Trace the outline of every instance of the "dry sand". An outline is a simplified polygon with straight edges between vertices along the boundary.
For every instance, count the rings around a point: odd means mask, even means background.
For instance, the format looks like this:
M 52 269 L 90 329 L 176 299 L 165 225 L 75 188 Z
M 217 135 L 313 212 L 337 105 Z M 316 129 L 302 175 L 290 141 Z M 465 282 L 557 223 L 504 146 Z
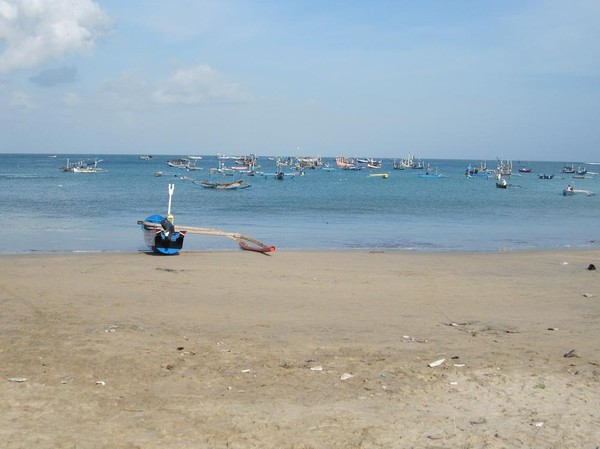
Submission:
M 277 252 L 270 256 L 247 252 L 185 253 L 171 258 L 144 254 L 0 255 L 0 448 L 435 448 L 597 448 L 600 444 L 600 271 L 586 270 L 591 262 L 600 268 L 600 250 L 584 251 L 476 254 L 436 254 L 345 252 Z M 436 368 L 427 366 L 438 359 L 446 360 Z

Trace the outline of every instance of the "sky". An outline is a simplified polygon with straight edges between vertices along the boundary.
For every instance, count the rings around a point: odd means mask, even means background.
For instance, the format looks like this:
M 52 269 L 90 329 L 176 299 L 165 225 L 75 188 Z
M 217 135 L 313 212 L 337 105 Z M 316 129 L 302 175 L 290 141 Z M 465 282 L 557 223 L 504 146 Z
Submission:
M 0 0 L 0 153 L 101 154 L 245 154 L 293 156 L 348 156 L 398 158 L 411 153 L 421 158 L 541 160 L 577 162 L 600 161 L 600 1 L 596 0 L 200 0 Z

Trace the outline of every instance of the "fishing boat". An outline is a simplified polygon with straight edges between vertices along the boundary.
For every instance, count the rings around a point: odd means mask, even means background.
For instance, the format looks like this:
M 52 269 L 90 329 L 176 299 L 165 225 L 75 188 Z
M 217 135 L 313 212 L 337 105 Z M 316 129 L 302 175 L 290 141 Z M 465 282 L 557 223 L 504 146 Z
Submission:
M 517 170 L 521 173 L 532 173 L 532 168 L 528 167 L 522 167 Z
M 509 185 L 504 178 L 503 178 L 501 182 L 496 182 L 496 188 L 505 189 L 507 189 Z
M 538 177 L 538 179 L 552 179 L 554 178 L 554 174 L 550 175 L 543 174 L 539 174 Z
M 62 172 L 83 173 L 97 173 L 103 171 L 102 168 L 98 167 L 98 163 L 102 160 L 87 161 L 83 160 L 73 163 L 68 160 L 65 166 L 61 167 Z
M 139 158 L 141 160 L 148 160 L 152 159 L 152 155 L 140 155 Z
M 369 174 L 369 177 L 374 177 L 384 179 L 388 179 L 389 175 L 388 173 L 373 173 Z
M 569 165 L 565 165 L 562 170 L 563 173 L 570 174 L 575 173 L 575 169 L 573 164 Z
M 513 165 L 512 167 L 512 161 L 505 161 L 498 159 L 495 174 L 496 179 L 500 180 L 502 178 L 509 178 L 512 174 Z
M 266 179 L 271 177 L 277 180 L 283 180 L 289 177 L 293 179 L 295 175 L 295 173 L 290 173 L 279 171 L 272 173 L 263 173 L 264 178 Z
M 479 178 L 488 179 L 491 171 L 487 167 L 487 163 L 483 160 L 478 167 L 475 167 L 471 164 L 469 164 L 465 172 L 465 176 L 468 178 Z
M 426 179 L 439 179 L 444 177 L 445 176 L 440 173 L 439 172 L 437 168 L 430 170 L 429 165 L 425 171 L 426 172 L 420 173 L 416 176 L 419 178 Z
M 567 186 L 562 192 L 563 196 L 573 196 L 577 194 L 584 194 L 587 196 L 592 196 L 593 192 L 591 191 L 579 189 L 575 189 L 571 186 Z
M 242 180 L 238 180 L 233 182 L 212 182 L 205 180 L 201 181 L 193 181 L 194 184 L 199 185 L 205 188 L 211 189 L 222 190 L 238 190 L 248 188 L 252 186 L 246 183 Z
M 166 164 L 171 167 L 176 168 L 183 168 L 181 169 L 187 168 L 187 167 L 190 162 L 188 158 L 177 158 L 179 159 L 175 159 L 167 161 Z
M 341 156 L 334 159 L 338 168 L 345 169 L 349 169 L 357 166 L 355 160 L 351 159 L 350 159 L 344 156 Z
M 174 218 L 171 212 L 171 203 L 175 185 L 170 183 L 168 187 L 169 199 L 167 211 L 167 215 L 155 214 L 151 215 L 144 220 L 136 223 L 141 226 L 145 243 L 154 253 L 162 255 L 174 255 L 179 253 L 183 246 L 184 238 L 187 234 L 198 234 L 218 236 L 222 236 L 233 240 L 237 242 L 241 249 L 254 252 L 267 253 L 272 252 L 276 250 L 275 246 L 270 246 L 243 234 L 223 231 L 215 229 L 186 226 L 174 226 Z

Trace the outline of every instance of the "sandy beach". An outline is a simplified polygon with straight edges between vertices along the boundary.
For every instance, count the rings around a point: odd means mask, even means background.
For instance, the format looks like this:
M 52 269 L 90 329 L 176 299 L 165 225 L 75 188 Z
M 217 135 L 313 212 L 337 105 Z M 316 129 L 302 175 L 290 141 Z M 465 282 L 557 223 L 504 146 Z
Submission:
M 600 250 L 457 254 L 373 252 L 276 252 L 269 256 L 249 252 L 184 253 L 170 258 L 143 254 L 0 255 L 0 447 L 4 448 L 468 448 L 597 448 L 600 444 L 600 272 L 586 269 L 591 263 L 600 269 Z

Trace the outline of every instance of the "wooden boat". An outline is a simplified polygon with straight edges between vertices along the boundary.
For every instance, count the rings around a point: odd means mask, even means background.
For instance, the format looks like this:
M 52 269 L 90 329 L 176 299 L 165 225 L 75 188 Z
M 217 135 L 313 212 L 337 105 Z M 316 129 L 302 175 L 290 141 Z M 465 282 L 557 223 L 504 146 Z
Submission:
M 569 165 L 565 165 L 562 170 L 563 173 L 570 174 L 575 173 L 575 169 L 573 165 L 573 164 Z
M 522 167 L 517 170 L 521 173 L 530 173 L 532 172 L 532 168 L 526 167 Z
M 465 172 L 465 176 L 468 178 L 479 178 L 488 179 L 491 171 L 487 169 L 487 163 L 483 160 L 478 167 L 475 167 L 471 164 L 469 164 Z
M 237 242 L 241 249 L 257 252 L 265 253 L 272 252 L 276 250 L 275 246 L 269 246 L 259 241 L 245 235 L 238 233 L 226 232 L 215 229 L 191 227 L 192 226 L 174 226 L 174 218 L 171 214 L 171 201 L 175 185 L 168 184 L 169 200 L 166 217 L 159 214 L 155 214 L 151 215 L 144 220 L 136 223 L 141 226 L 146 245 L 156 254 L 167 255 L 174 255 L 179 253 L 183 246 L 184 237 L 188 234 L 197 234 L 221 236 L 229 238 Z
M 496 182 L 496 187 L 502 189 L 507 189 L 508 185 L 508 183 Z
M 68 158 L 66 165 L 61 167 L 62 172 L 83 173 L 94 173 L 103 172 L 102 168 L 98 167 L 98 163 L 102 160 L 87 161 L 83 160 L 76 162 L 70 162 Z
M 420 173 L 416 176 L 419 178 L 428 179 L 439 179 L 445 176 L 438 172 L 438 169 L 436 168 L 432 170 L 431 171 L 429 165 L 424 173 Z
M 575 189 L 571 188 L 567 188 L 563 190 L 563 196 L 573 196 L 577 194 L 584 194 L 587 196 L 592 196 L 593 192 L 587 190 Z
M 246 183 L 242 180 L 238 180 L 233 182 L 210 182 L 206 180 L 201 181 L 193 181 L 193 183 L 201 186 L 205 188 L 220 190 L 236 190 L 243 189 L 251 187 L 251 185 Z
M 538 177 L 538 179 L 553 179 L 554 175 L 539 174 Z
M 153 214 L 140 223 L 143 231 L 144 241 L 146 245 L 156 253 L 166 255 L 173 255 L 178 253 L 182 248 L 186 231 L 175 231 L 173 224 L 169 219 L 170 214 L 166 217 L 159 214 Z
M 356 167 L 356 162 L 353 160 L 343 156 L 340 156 L 335 159 L 336 164 L 338 168 L 345 169 L 349 169 L 355 167 Z

